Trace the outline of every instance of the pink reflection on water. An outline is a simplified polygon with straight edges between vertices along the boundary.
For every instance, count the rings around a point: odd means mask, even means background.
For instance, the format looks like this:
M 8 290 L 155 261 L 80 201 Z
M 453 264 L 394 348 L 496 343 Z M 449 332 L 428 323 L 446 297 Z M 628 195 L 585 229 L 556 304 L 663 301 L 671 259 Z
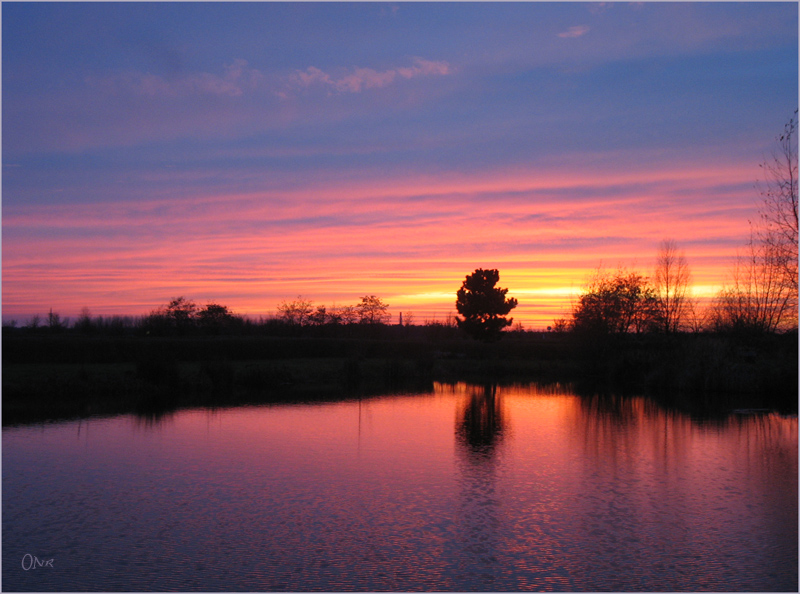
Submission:
M 61 576 L 56 589 L 174 589 L 343 590 L 728 590 L 783 589 L 797 579 L 797 419 L 770 414 L 738 416 L 702 423 L 639 398 L 585 398 L 562 386 L 501 386 L 436 385 L 433 393 L 312 405 L 291 405 L 181 411 L 152 424 L 124 417 L 3 430 L 4 554 L 25 553 L 33 534 L 41 546 L 49 545 L 77 569 Z M 82 574 L 79 568 L 107 556 L 125 557 L 137 573 Z M 178 552 L 188 560 L 177 574 L 168 560 Z M 3 581 L 14 586 L 16 578 L 4 566 Z

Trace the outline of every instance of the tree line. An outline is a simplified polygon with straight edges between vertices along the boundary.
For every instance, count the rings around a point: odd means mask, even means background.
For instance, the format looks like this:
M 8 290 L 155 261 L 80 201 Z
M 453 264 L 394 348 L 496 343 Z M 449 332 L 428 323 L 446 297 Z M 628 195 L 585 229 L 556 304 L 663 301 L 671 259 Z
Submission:
M 389 306 L 380 298 L 374 295 L 362 296 L 360 302 L 354 305 L 334 306 L 328 308 L 323 304 L 315 305 L 313 301 L 298 296 L 294 301 L 284 301 L 279 304 L 277 309 L 279 318 L 290 324 L 299 326 L 332 324 L 333 325 L 345 325 L 358 323 L 371 325 L 389 323 L 391 315 L 388 311 Z
M 790 119 L 777 139 L 777 147 L 771 158 L 761 165 L 765 178 L 759 185 L 761 199 L 757 219 L 750 222 L 750 237 L 734 263 L 727 282 L 704 311 L 700 311 L 697 300 L 690 296 L 691 273 L 685 257 L 673 240 L 665 240 L 659 249 L 654 275 L 651 280 L 638 273 L 619 269 L 614 272 L 597 271 L 573 307 L 569 317 L 555 321 L 555 329 L 597 334 L 639 333 L 657 331 L 668 333 L 705 330 L 716 332 L 765 333 L 798 330 L 798 197 L 797 110 Z
M 176 297 L 143 316 L 92 316 L 89 308 L 84 307 L 74 323 L 51 310 L 44 320 L 37 314 L 28 323 L 25 329 L 58 332 L 70 329 L 85 333 L 119 334 L 133 331 L 155 335 L 198 333 L 217 334 L 287 328 L 297 330 L 308 327 L 335 326 L 349 327 L 356 326 L 382 326 L 390 323 L 392 315 L 388 310 L 389 306 L 381 297 L 366 294 L 357 304 L 327 307 L 300 296 L 292 300 L 285 300 L 279 303 L 276 315 L 254 319 L 233 312 L 228 306 L 215 302 L 199 305 L 192 299 L 182 296 Z M 405 326 L 413 324 L 413 315 L 407 311 L 405 319 Z M 399 313 L 399 324 L 404 325 L 403 313 Z M 16 323 L 10 323 L 6 327 L 15 327 Z
M 327 307 L 300 296 L 290 301 L 283 300 L 277 307 L 277 316 L 266 320 L 262 319 L 255 325 L 284 325 L 294 328 L 329 325 L 336 326 L 348 326 L 357 324 L 370 326 L 387 324 L 392 317 L 388 310 L 389 305 L 376 295 L 366 295 L 355 305 Z M 211 333 L 236 330 L 255 323 L 229 311 L 229 307 L 216 303 L 210 303 L 200 308 L 194 301 L 181 297 L 172 300 L 165 306 L 152 311 L 142 322 L 144 331 L 162 334 L 167 333 L 184 333 L 194 329 L 204 330 Z

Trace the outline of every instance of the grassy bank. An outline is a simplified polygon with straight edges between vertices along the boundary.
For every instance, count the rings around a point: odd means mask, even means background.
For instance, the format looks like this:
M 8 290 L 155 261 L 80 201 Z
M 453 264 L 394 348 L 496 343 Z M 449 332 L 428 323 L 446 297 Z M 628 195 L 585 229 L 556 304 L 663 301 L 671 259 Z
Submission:
M 689 410 L 712 407 L 731 408 L 777 408 L 785 412 L 797 411 L 797 336 L 726 337 L 706 335 L 623 337 L 588 340 L 565 334 L 515 333 L 494 344 L 481 344 L 452 333 L 432 338 L 405 335 L 371 338 L 300 336 L 88 336 L 76 333 L 43 333 L 7 332 L 3 338 L 3 425 L 45 420 L 131 412 L 152 416 L 186 406 L 225 406 L 241 404 L 348 398 L 375 394 L 429 390 L 434 382 L 510 383 L 529 381 L 572 381 L 583 394 L 646 393 L 666 403 Z

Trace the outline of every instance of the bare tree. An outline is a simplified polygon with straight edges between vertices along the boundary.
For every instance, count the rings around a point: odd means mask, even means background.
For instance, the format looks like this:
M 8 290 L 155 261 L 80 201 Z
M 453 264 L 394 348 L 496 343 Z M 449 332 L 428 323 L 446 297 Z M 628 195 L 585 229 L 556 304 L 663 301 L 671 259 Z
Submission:
M 48 326 L 51 330 L 55 331 L 56 330 L 60 330 L 65 324 L 62 323 L 60 316 L 58 313 L 53 312 L 52 308 L 51 308 L 48 315 Z
M 710 324 L 713 329 L 744 329 L 771 332 L 797 327 L 798 285 L 798 161 L 796 131 L 796 123 L 793 117 L 786 125 L 783 133 L 777 138 L 778 148 L 771 161 L 762 164 L 766 185 L 761 188 L 762 200 L 759 221 L 751 226 L 750 238 L 745 254 L 739 256 L 733 270 L 732 283 L 720 292 L 711 308 Z
M 346 305 L 338 308 L 337 313 L 338 311 L 339 320 L 344 324 L 352 324 L 356 323 L 359 319 L 359 315 L 358 306 L 352 305 Z
M 796 292 L 792 297 L 792 291 L 785 281 L 784 271 L 781 265 L 782 257 L 778 249 L 774 244 L 759 241 L 752 236 L 745 253 L 739 256 L 734 266 L 730 285 L 723 288 L 712 305 L 710 320 L 711 327 L 716 330 L 750 330 L 764 332 L 773 332 L 797 325 L 796 300 Z
M 342 308 L 338 306 L 334 303 L 332 306 L 325 311 L 325 316 L 327 323 L 334 325 L 338 325 L 343 323 L 343 317 Z
M 320 326 L 332 321 L 332 316 L 328 314 L 327 310 L 325 305 L 321 304 L 322 305 L 317 305 L 315 311 L 309 315 L 309 322 L 314 325 Z
M 359 314 L 361 323 L 372 324 L 379 324 L 386 323 L 390 320 L 391 314 L 387 312 L 388 304 L 384 303 L 380 298 L 373 295 L 361 297 L 361 301 L 356 307 Z
M 298 296 L 296 300 L 289 302 L 284 301 L 279 304 L 277 308 L 279 314 L 282 319 L 290 324 L 305 325 L 310 322 L 310 317 L 313 311 L 313 302 L 302 298 L 302 296 Z
M 703 330 L 707 325 L 708 308 L 701 308 L 699 299 L 695 297 L 692 297 L 687 300 L 687 314 L 685 319 L 687 328 L 693 333 L 697 334 Z
M 667 333 L 677 332 L 689 321 L 687 318 L 690 312 L 690 299 L 688 294 L 691 278 L 690 270 L 683 251 L 679 252 L 676 242 L 672 239 L 662 240 L 657 256 L 654 278 L 654 287 L 660 311 L 660 319 L 663 330 Z
M 762 200 L 760 215 L 760 224 L 756 230 L 759 241 L 772 247 L 771 256 L 774 260 L 774 264 L 780 267 L 783 277 L 782 281 L 793 291 L 796 304 L 798 285 L 798 179 L 797 122 L 792 117 L 784 128 L 784 132 L 777 137 L 778 147 L 771 160 L 760 165 L 764 172 L 764 185 L 760 185 Z

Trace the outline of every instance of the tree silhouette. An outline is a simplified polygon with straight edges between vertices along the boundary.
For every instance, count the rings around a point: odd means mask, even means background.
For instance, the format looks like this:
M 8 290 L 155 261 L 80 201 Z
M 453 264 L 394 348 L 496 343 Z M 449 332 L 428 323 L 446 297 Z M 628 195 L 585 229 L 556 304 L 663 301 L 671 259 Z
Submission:
M 758 242 L 751 239 L 745 253 L 739 255 L 732 270 L 730 284 L 725 286 L 718 294 L 710 309 L 709 318 L 709 327 L 715 331 L 760 332 L 772 332 L 797 328 L 797 310 L 792 299 L 793 294 L 785 282 L 785 276 L 782 271 L 782 258 L 776 246 L 765 242 Z
M 82 332 L 91 332 L 93 329 L 93 325 L 90 311 L 88 307 L 83 307 L 77 320 L 74 327 Z
M 798 287 L 798 163 L 797 140 L 797 121 L 791 117 L 782 134 L 777 137 L 778 149 L 772 156 L 772 161 L 762 164 L 766 185 L 760 185 L 763 200 L 760 210 L 760 223 L 755 230 L 759 240 L 772 248 L 776 265 L 782 274 L 781 283 L 789 294 L 792 305 L 796 307 Z
M 181 296 L 171 300 L 164 310 L 159 310 L 160 315 L 164 317 L 172 327 L 176 329 L 180 332 L 184 331 L 194 324 L 197 308 L 196 304 L 192 301 Z
M 686 323 L 691 307 L 690 299 L 688 294 L 691 278 L 689 267 L 684 254 L 678 251 L 677 243 L 672 239 L 662 241 L 658 252 L 654 277 L 654 287 L 658 303 L 663 330 L 667 333 L 678 332 Z
M 495 269 L 476 269 L 472 274 L 467 276 L 457 294 L 456 309 L 463 318 L 457 318 L 457 325 L 474 338 L 488 342 L 499 340 L 502 335 L 502 329 L 512 324 L 513 318 L 504 318 L 519 302 L 514 298 L 506 299 L 507 290 L 494 287 L 499 280 L 499 271 Z
M 204 308 L 196 312 L 196 319 L 200 326 L 211 332 L 217 333 L 226 328 L 231 326 L 236 317 L 232 314 L 227 306 L 211 302 L 207 304 Z
M 197 311 L 197 306 L 193 301 L 181 296 L 171 300 L 165 307 L 160 307 L 150 313 L 145 319 L 144 324 L 148 332 L 153 332 L 157 334 L 171 333 L 176 331 L 182 334 L 195 324 Z
M 331 317 L 327 311 L 325 304 L 321 304 L 317 305 L 315 311 L 311 314 L 308 317 L 309 322 L 313 325 L 319 326 L 323 325 L 327 322 L 331 321 Z
M 165 309 L 165 314 L 176 322 L 176 324 L 181 325 L 188 324 L 194 317 L 196 313 L 196 304 L 191 300 L 189 300 L 181 296 L 171 300 Z
M 630 332 L 639 333 L 663 326 L 659 304 L 655 290 L 647 279 L 636 273 L 620 269 L 612 274 L 598 270 L 573 308 L 572 317 L 572 327 L 575 331 L 596 335 L 623 334 Z
M 48 315 L 48 326 L 51 331 L 57 331 L 62 329 L 62 322 L 59 314 L 53 312 L 52 308 L 51 308 Z
M 303 326 L 308 324 L 313 311 L 313 301 L 304 299 L 299 295 L 296 300 L 289 302 L 284 301 L 279 304 L 277 309 L 281 318 L 286 322 L 292 325 L 299 325 Z
M 361 323 L 370 324 L 380 324 L 388 322 L 392 316 L 387 312 L 388 306 L 380 298 L 373 295 L 361 297 L 361 301 L 356 307 L 359 314 Z
M 766 186 L 761 186 L 762 202 L 759 221 L 751 226 L 751 235 L 744 254 L 739 255 L 733 267 L 731 282 L 720 291 L 710 309 L 709 324 L 712 329 L 719 331 L 725 330 L 767 332 L 796 329 L 798 322 L 798 183 L 797 122 L 792 117 L 778 138 L 779 148 L 772 161 L 763 164 Z
M 469 400 L 465 405 L 456 428 L 456 434 L 469 455 L 476 456 L 491 456 L 503 436 L 504 424 L 503 412 L 498 394 L 496 384 L 485 384 L 481 390 L 476 388 L 471 392 Z

